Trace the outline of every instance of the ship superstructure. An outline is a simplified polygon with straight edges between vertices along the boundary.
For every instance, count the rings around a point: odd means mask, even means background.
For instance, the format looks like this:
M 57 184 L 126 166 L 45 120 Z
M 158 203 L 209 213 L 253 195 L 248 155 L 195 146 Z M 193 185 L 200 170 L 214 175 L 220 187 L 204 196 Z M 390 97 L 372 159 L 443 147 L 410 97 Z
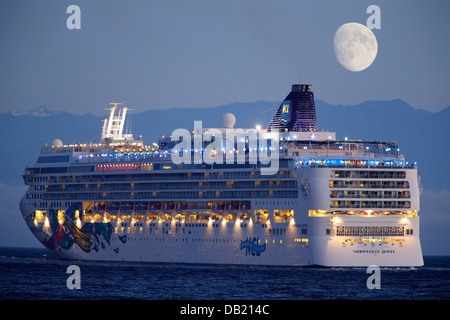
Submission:
M 123 132 L 127 109 L 121 104 L 112 104 L 109 117 L 104 120 L 100 144 L 65 145 L 59 140 L 53 141 L 51 146 L 43 147 L 35 164 L 26 167 L 23 177 L 29 188 L 19 205 L 27 224 L 36 237 L 59 257 L 64 259 L 118 261 L 303 266 L 311 265 L 334 266 L 422 266 L 423 262 L 419 237 L 419 206 L 420 186 L 416 163 L 407 163 L 395 142 L 348 140 L 337 140 L 334 132 L 318 131 L 312 90 L 310 85 L 293 85 L 291 93 L 283 101 L 266 129 L 258 129 L 264 132 L 277 132 L 278 170 L 272 174 L 262 174 L 263 164 L 250 162 L 251 143 L 244 139 L 241 145 L 234 141 L 230 148 L 212 152 L 243 154 L 244 163 L 174 163 L 171 154 L 179 141 L 163 135 L 155 146 L 144 146 L 143 141 Z M 233 115 L 224 116 L 224 128 L 217 128 L 216 133 L 234 126 Z M 182 151 L 196 153 L 195 129 L 192 133 L 192 149 Z M 202 133 L 213 132 L 207 128 L 201 128 Z M 204 142 L 199 148 L 207 149 Z

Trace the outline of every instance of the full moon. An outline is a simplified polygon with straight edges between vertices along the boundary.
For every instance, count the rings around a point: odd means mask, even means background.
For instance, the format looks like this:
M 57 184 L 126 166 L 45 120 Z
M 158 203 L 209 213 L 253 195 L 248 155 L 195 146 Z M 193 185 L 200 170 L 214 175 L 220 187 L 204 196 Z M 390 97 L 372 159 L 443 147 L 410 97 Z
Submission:
M 378 46 L 376 38 L 372 31 L 364 25 L 357 23 L 347 23 L 338 28 L 334 37 L 334 52 L 339 63 L 345 68 L 351 71 L 358 72 L 367 68 L 372 64 L 376 57 L 378 49 Z

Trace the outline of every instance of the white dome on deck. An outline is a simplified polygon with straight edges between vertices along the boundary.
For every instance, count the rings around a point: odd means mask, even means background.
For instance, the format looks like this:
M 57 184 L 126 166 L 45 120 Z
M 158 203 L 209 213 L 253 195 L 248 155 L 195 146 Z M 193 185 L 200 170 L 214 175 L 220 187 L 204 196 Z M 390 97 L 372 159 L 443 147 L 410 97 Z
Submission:
M 63 146 L 63 142 L 59 139 L 54 139 L 51 144 L 51 147 L 58 148 L 56 147 L 61 147 Z
M 226 114 L 222 115 L 221 120 L 224 128 L 233 128 L 234 124 L 235 124 L 236 120 L 235 116 L 231 113 L 224 113 Z

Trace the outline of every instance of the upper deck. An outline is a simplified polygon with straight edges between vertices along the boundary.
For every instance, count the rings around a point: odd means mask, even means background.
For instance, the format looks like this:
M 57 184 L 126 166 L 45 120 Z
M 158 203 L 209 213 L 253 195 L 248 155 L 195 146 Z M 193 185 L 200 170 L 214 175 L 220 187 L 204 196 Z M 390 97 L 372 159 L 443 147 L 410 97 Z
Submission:
M 279 150 L 279 159 L 294 159 L 295 166 L 308 167 L 386 168 L 395 168 L 403 167 L 413 168 L 417 166 L 415 162 L 410 163 L 405 160 L 396 142 L 334 140 L 336 141 L 297 140 L 284 137 L 280 137 Z M 119 164 L 130 164 L 129 170 L 137 170 L 143 164 L 171 162 L 172 149 L 167 147 L 167 139 L 159 140 L 159 145 L 147 146 L 135 143 L 127 145 L 85 144 L 43 147 L 36 163 L 41 165 L 53 163 L 67 163 L 67 165 L 82 164 L 112 165 Z M 172 165 L 171 169 L 182 168 L 204 168 L 204 166 Z M 248 165 L 248 144 L 241 151 L 246 153 L 245 161 Z M 239 152 L 234 145 L 233 152 Z M 191 149 L 192 155 L 197 151 Z M 226 153 L 226 148 L 221 152 Z M 234 168 L 231 164 L 228 168 Z M 216 165 L 217 168 L 224 167 Z
M 318 131 L 316 125 L 304 127 L 301 121 L 304 109 L 303 103 L 308 99 L 311 121 L 315 119 L 315 114 L 311 86 L 294 85 L 291 94 L 283 102 L 267 129 L 262 128 L 250 129 L 233 129 L 235 118 L 233 114 L 225 114 L 222 118 L 223 128 L 207 128 L 197 127 L 194 121 L 194 130 L 183 137 L 177 136 L 161 136 L 158 142 L 146 147 L 141 139 L 134 139 L 132 133 L 124 133 L 126 113 L 128 109 L 117 103 L 112 104 L 109 117 L 105 118 L 100 143 L 64 145 L 61 141 L 56 139 L 51 146 L 43 147 L 36 164 L 27 167 L 26 171 L 36 173 L 32 168 L 47 168 L 44 173 L 70 173 L 94 171 L 134 171 L 167 169 L 176 170 L 215 169 L 230 170 L 243 168 L 256 169 L 265 167 L 261 163 L 251 162 L 256 152 L 259 158 L 264 154 L 276 156 L 282 167 L 295 168 L 302 167 L 375 168 L 416 168 L 416 163 L 407 163 L 396 141 L 385 141 L 337 140 L 334 132 Z M 182 150 L 183 155 L 188 153 L 193 162 L 178 164 L 174 159 L 174 155 L 179 155 L 181 150 L 176 147 L 182 140 L 186 141 Z M 274 124 L 281 120 L 287 124 L 280 127 Z M 223 156 L 221 161 L 216 161 L 216 155 Z M 221 143 L 216 143 L 221 136 L 225 136 Z M 232 131 L 232 138 L 224 135 Z M 265 135 L 272 137 L 266 141 Z M 214 161 L 205 161 L 208 157 Z M 194 160 L 200 158 L 200 163 Z M 235 161 L 229 162 L 229 158 Z

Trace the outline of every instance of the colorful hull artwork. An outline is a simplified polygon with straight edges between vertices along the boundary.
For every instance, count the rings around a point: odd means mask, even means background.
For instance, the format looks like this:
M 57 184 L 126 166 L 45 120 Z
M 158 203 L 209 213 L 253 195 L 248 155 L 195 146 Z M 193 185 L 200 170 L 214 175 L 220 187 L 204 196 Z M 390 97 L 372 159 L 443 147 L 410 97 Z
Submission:
M 66 213 L 63 214 L 64 220 L 61 224 L 58 220 L 57 212 L 54 210 L 48 210 L 48 217 L 50 226 L 51 234 L 49 238 L 42 241 L 45 246 L 51 250 L 54 250 L 59 247 L 65 250 L 70 250 L 74 244 L 79 246 L 84 252 L 98 251 L 106 248 L 105 242 L 110 246 L 111 235 L 113 232 L 113 227 L 111 223 L 99 222 L 84 222 L 86 223 L 79 229 L 74 221 L 74 214 L 76 210 L 81 210 L 81 203 L 76 203 L 69 208 Z M 118 253 L 118 250 L 113 250 L 117 253 Z
M 240 246 L 240 250 L 246 249 L 246 256 L 249 255 L 255 256 L 260 256 L 260 254 L 266 250 L 266 244 L 258 245 L 259 239 L 259 238 L 254 237 L 253 239 L 251 238 L 247 238 L 246 240 L 241 242 Z

